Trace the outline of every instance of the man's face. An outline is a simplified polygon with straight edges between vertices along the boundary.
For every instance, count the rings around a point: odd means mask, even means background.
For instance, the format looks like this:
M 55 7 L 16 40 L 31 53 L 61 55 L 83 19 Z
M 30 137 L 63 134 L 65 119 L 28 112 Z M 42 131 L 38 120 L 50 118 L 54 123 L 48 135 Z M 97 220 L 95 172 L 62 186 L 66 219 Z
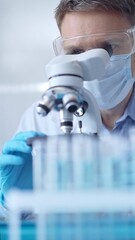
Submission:
M 83 36 L 89 34 L 94 37 L 82 38 L 75 38 L 71 41 L 65 41 L 65 43 L 64 47 L 66 52 L 70 54 L 79 53 L 80 53 L 89 49 L 93 48 L 102 47 L 106 42 L 106 38 L 108 42 L 109 41 L 114 41 L 113 45 L 114 44 L 116 45 L 115 41 L 116 41 L 117 38 L 117 43 L 118 45 L 118 41 L 123 44 L 124 53 L 128 53 L 125 51 L 129 51 L 129 49 L 124 49 L 125 45 L 128 46 L 124 43 L 129 40 L 128 39 L 128 38 L 125 34 L 116 36 L 114 33 L 114 37 L 112 32 L 124 31 L 131 27 L 131 24 L 127 18 L 115 12 L 116 13 L 108 13 L 96 11 L 92 11 L 91 13 L 89 12 L 79 12 L 67 13 L 64 18 L 61 27 L 61 32 L 62 38 L 71 38 L 79 36 Z M 135 57 L 132 57 L 132 71 L 135 76 Z M 118 54 L 122 54 L 121 50 L 113 50 L 118 52 L 116 53 Z M 103 37 L 100 37 L 100 33 L 102 35 L 103 33 Z M 129 43 L 128 48 L 130 48 L 130 44 Z M 112 36 L 109 34 L 112 33 Z M 109 40 L 107 39 L 110 38 Z

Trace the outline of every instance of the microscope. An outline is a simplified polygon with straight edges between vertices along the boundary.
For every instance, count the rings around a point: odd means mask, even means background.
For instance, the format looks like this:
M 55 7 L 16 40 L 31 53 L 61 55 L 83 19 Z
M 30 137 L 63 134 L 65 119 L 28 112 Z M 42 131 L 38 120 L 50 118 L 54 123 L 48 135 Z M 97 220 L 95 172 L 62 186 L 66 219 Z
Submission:
M 37 113 L 44 117 L 53 109 L 59 112 L 60 126 L 61 129 L 64 134 L 71 134 L 73 129 L 74 121 L 77 121 L 80 132 L 84 133 L 86 132 L 92 134 L 99 135 L 102 125 L 99 107 L 98 106 L 93 94 L 84 87 L 84 81 L 91 81 L 95 79 L 100 79 L 105 72 L 106 67 L 110 60 L 110 50 L 106 49 L 99 48 L 95 49 L 89 50 L 80 54 L 72 55 L 65 55 L 57 56 L 46 65 L 46 72 L 49 83 L 49 87 L 44 93 L 36 108 Z M 86 129 L 87 125 L 87 130 Z

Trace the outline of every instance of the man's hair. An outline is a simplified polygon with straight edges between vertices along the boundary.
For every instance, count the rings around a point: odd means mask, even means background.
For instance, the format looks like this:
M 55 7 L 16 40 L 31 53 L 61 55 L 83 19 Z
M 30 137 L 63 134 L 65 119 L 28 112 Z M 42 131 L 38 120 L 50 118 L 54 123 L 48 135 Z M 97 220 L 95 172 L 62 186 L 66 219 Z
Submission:
M 55 17 L 57 24 L 59 28 L 60 29 L 64 17 L 66 13 L 71 12 L 88 12 L 93 10 L 97 10 L 101 11 L 108 12 L 116 11 L 123 15 L 127 17 L 131 23 L 131 25 L 134 25 L 135 23 L 135 0 L 61 0 L 59 4 L 55 10 Z

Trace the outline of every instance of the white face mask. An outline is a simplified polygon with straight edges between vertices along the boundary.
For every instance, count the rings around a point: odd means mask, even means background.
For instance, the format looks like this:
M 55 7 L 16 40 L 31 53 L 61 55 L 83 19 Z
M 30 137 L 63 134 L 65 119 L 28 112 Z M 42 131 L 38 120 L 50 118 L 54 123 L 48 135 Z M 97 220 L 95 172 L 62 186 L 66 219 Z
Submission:
M 135 80 L 132 76 L 131 67 L 131 56 L 123 55 L 114 55 L 116 56 L 112 56 L 109 65 L 106 70 L 105 74 L 102 78 L 98 80 L 89 81 L 84 81 L 84 87 L 90 91 L 95 97 L 100 108 L 101 109 L 110 109 L 116 106 L 127 96 L 133 85 L 135 81 Z

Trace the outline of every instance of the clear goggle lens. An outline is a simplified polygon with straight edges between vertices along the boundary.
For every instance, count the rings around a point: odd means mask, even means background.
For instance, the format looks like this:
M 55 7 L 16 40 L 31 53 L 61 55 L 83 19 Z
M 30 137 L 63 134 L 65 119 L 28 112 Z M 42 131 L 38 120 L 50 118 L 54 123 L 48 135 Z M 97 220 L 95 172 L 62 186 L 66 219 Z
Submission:
M 78 54 L 86 51 L 92 49 L 99 48 L 103 48 L 107 50 L 106 47 L 109 46 L 112 50 L 112 55 L 131 54 L 135 51 L 134 41 L 135 37 L 135 28 L 131 28 L 126 31 L 109 33 L 103 34 L 89 34 L 81 36 L 78 36 L 70 38 L 64 38 L 60 37 L 56 38 L 53 42 L 53 45 L 54 51 L 56 55 L 71 54 Z

